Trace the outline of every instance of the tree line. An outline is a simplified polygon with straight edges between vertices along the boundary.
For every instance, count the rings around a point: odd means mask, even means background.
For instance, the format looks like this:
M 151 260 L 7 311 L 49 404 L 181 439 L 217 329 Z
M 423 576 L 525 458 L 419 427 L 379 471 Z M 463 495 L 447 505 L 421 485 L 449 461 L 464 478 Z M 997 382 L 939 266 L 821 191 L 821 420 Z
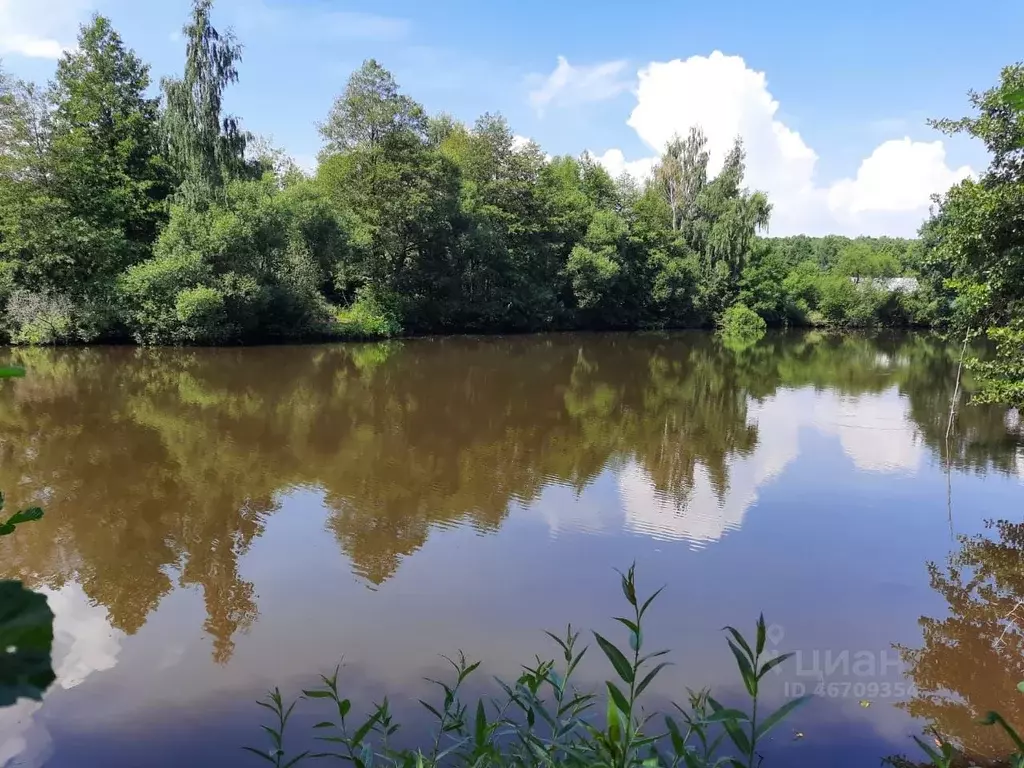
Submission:
M 925 241 L 884 238 L 768 238 L 772 203 L 744 185 L 744 148 L 738 138 L 717 175 L 710 177 L 707 139 L 698 127 L 669 142 L 649 179 L 613 178 L 590 155 L 547 157 L 536 143 L 519 141 L 501 115 L 485 114 L 469 127 L 445 114 L 431 115 L 400 89 L 391 74 L 372 59 L 353 74 L 320 127 L 324 142 L 315 173 L 306 174 L 285 153 L 245 130 L 223 107 L 224 92 L 239 79 L 240 43 L 211 24 L 212 0 L 196 0 L 184 31 L 186 54 L 183 73 L 160 83 L 159 96 L 151 96 L 149 68 L 101 15 L 82 27 L 77 50 L 65 54 L 46 89 L 0 74 L 0 331 L 14 343 L 72 343 L 128 339 L 145 344 L 224 344 L 307 338 L 368 338 L 421 333 L 523 331 L 551 329 L 700 327 L 714 324 L 735 304 L 747 305 L 770 325 L 932 325 L 951 315 L 949 291 L 923 271 L 942 252 Z M 917 292 L 891 291 L 874 277 L 922 276 Z

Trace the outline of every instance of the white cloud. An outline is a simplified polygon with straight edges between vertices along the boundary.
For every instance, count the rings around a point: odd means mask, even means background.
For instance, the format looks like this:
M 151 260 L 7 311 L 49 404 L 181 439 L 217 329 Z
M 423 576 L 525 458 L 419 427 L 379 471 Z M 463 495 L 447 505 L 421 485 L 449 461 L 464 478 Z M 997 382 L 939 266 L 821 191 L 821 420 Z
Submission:
M 628 173 L 638 179 L 646 178 L 651 174 L 656 161 L 655 157 L 644 158 L 634 161 L 627 161 L 621 150 L 617 149 L 610 149 L 602 155 L 595 155 L 594 159 L 603 166 L 616 179 L 624 173 Z
M 610 99 L 629 89 L 632 83 L 624 75 L 628 63 L 623 60 L 612 61 L 591 65 L 572 66 L 565 57 L 559 56 L 555 69 L 548 75 L 533 75 L 528 79 L 536 86 L 529 92 L 529 101 L 540 115 L 550 106 L 573 106 Z
M 743 137 L 747 153 L 747 185 L 767 192 L 773 204 L 772 234 L 870 234 L 913 235 L 927 213 L 931 194 L 942 191 L 972 173 L 970 167 L 949 168 L 942 142 L 915 142 L 908 138 L 886 141 L 862 162 L 855 176 L 824 185 L 816 179 L 817 154 L 798 133 L 778 119 L 779 104 L 768 90 L 765 73 L 751 70 L 742 58 L 715 51 L 710 56 L 651 63 L 638 73 L 637 103 L 627 122 L 654 152 L 660 152 L 675 132 L 684 135 L 692 125 L 700 125 L 707 134 L 711 174 L 717 173 L 734 138 Z M 612 149 L 597 157 L 614 174 L 626 169 L 641 177 L 651 169 L 655 158 L 627 161 L 619 150 Z
M 84 17 L 91 4 L 88 0 L 0 0 L 0 55 L 14 54 L 32 58 L 56 59 L 73 46 L 78 25 Z
M 58 590 L 42 588 L 54 616 L 53 666 L 56 680 L 47 696 L 57 687 L 68 690 L 78 686 L 95 673 L 111 669 L 117 664 L 123 633 L 111 627 L 106 609 L 93 603 L 77 583 L 70 583 Z M 12 706 L 0 710 L 0 766 L 17 765 L 43 765 L 52 752 L 52 740 L 45 724 L 33 716 L 44 707 L 44 703 L 21 698 Z

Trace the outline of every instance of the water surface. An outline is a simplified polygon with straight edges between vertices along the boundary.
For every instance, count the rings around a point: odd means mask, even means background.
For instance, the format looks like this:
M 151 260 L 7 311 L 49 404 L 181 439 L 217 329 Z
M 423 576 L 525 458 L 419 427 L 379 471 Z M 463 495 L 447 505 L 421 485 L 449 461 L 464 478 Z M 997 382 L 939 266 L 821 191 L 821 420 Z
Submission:
M 389 695 L 414 740 L 426 725 L 415 699 L 431 694 L 422 678 L 443 672 L 439 654 L 461 650 L 484 661 L 473 692 L 491 693 L 490 675 L 515 678 L 520 664 L 554 652 L 541 631 L 572 625 L 614 634 L 621 598 L 614 569 L 637 563 L 642 592 L 668 585 L 653 612 L 648 642 L 673 649 L 673 665 L 650 690 L 655 708 L 707 684 L 731 701 L 740 686 L 720 628 L 727 623 L 750 628 L 761 610 L 773 626 L 773 646 L 801 653 L 769 686 L 769 699 L 805 688 L 822 694 L 775 734 L 766 765 L 876 765 L 880 756 L 912 750 L 909 738 L 928 716 L 980 754 L 999 750 L 994 734 L 970 725 L 974 710 L 996 706 L 1023 715 L 1014 686 L 1024 675 L 1016 613 L 1024 616 L 1022 434 L 1015 416 L 997 408 L 963 408 L 949 441 L 945 438 L 958 351 L 928 336 L 773 335 L 747 351 L 726 349 L 705 333 L 426 339 L 380 344 L 196 350 L 85 349 L 8 351 L 30 374 L 0 389 L 0 483 L 12 506 L 43 505 L 47 517 L 0 542 L 0 573 L 46 591 L 56 615 L 58 681 L 40 705 L 27 702 L 0 712 L 0 765 L 105 766 L 254 765 L 240 745 L 261 744 L 255 699 L 273 684 L 294 695 L 344 658 L 346 687 L 363 703 Z M 580 682 L 596 681 L 605 671 L 594 655 Z M 316 712 L 299 710 L 297 748 Z M 987 529 L 988 518 L 1016 523 Z

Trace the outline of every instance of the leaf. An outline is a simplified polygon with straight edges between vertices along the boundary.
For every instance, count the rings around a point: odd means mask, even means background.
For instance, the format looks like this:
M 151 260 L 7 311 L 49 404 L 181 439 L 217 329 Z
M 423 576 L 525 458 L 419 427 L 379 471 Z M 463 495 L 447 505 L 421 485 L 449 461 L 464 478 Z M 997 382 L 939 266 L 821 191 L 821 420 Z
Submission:
M 671 716 L 665 716 L 665 721 L 673 748 L 677 756 L 682 756 L 685 752 L 685 742 L 677 724 Z
M 628 619 L 621 617 L 615 617 L 614 621 L 615 620 L 621 623 L 628 628 L 630 632 L 634 633 L 639 631 L 638 625 L 634 622 Z
M 380 715 L 380 711 L 378 710 L 361 726 L 356 731 L 351 740 L 351 744 L 353 749 L 359 746 L 362 741 L 379 719 Z
M 750 743 L 746 735 L 738 726 L 735 719 L 726 719 L 721 721 L 724 729 L 732 742 L 743 755 L 749 756 L 751 753 Z M 707 698 L 708 703 L 716 713 L 725 709 L 719 702 L 709 695 Z
M 475 742 L 478 748 L 484 746 L 486 729 L 487 724 L 486 715 L 482 699 L 479 699 L 477 703 L 475 726 Z
M 242 749 L 257 755 L 275 765 L 277 761 L 266 752 L 257 749 L 252 747 L 244 746 Z
M 44 513 L 41 508 L 35 507 L 20 511 L 8 519 L 7 524 L 12 525 L 17 525 L 28 522 L 36 521 L 42 518 Z
M 1024 692 L 1024 681 L 1017 683 L 1017 688 L 1019 692 Z
M 337 706 L 340 717 L 343 719 L 345 718 L 351 709 L 351 701 L 348 699 L 344 699 L 339 701 Z
M 618 708 L 610 696 L 606 709 L 606 718 L 608 737 L 611 741 L 616 743 L 621 740 L 622 732 L 621 720 Z
M 756 653 L 758 657 L 763 652 L 766 640 L 766 628 L 763 613 L 758 616 L 759 618 L 757 623 L 756 644 Z
M 658 595 L 666 588 L 663 586 L 654 592 L 644 603 L 640 609 L 639 616 L 642 617 L 650 605 Z
M 634 673 L 630 664 L 620 650 L 599 634 L 595 632 L 593 633 L 602 650 L 608 658 L 617 673 L 622 680 L 628 684 L 632 684 L 634 680 Z
M 0 536 L 10 535 L 14 533 L 16 529 L 15 526 L 9 523 L 0 524 Z
M 318 723 L 313 726 L 314 729 L 325 728 L 331 728 L 335 727 L 335 724 L 329 721 L 323 721 Z
M 743 681 L 748 692 L 752 697 L 756 695 L 756 679 L 749 660 L 731 640 L 727 642 L 736 659 Z
M 749 658 L 753 658 L 754 655 L 749 645 L 740 632 L 732 626 L 727 626 L 722 629 L 729 632 L 737 643 L 743 648 Z
M 762 722 L 758 724 L 755 733 L 755 739 L 761 739 L 767 732 L 796 708 L 812 698 L 812 695 L 809 694 L 786 702 Z
M 732 708 L 722 708 L 715 711 L 710 715 L 705 718 L 704 722 L 711 723 L 722 722 L 729 720 L 740 722 L 744 722 L 749 719 L 748 715 L 740 710 Z
M 308 750 L 301 753 L 295 757 L 290 761 L 283 766 L 283 768 L 291 768 L 310 754 Z
M 767 672 L 785 661 L 794 655 L 791 651 L 780 655 L 770 660 L 763 665 L 759 674 L 757 675 L 759 680 L 764 677 Z
M 0 379 L 13 378 L 20 378 L 25 376 L 25 368 L 18 366 L 0 366 Z
M 0 586 L 0 707 L 13 705 L 20 696 L 38 701 L 55 678 L 52 666 L 53 614 L 44 595 L 27 589 L 19 581 L 1 581 Z
M 608 689 L 610 697 L 624 717 L 629 717 L 630 707 L 628 701 L 622 692 L 610 681 L 606 681 L 606 685 Z
M 19 525 L 24 523 L 37 521 L 43 518 L 44 514 L 42 509 L 38 507 L 33 507 L 18 512 L 11 516 L 6 522 L 12 525 Z
M 311 690 L 303 690 L 303 695 L 308 698 L 334 698 L 333 694 L 329 691 L 326 691 L 313 689 Z
M 425 701 L 420 699 L 419 702 L 423 706 L 435 716 L 439 720 L 443 719 L 441 713 L 434 707 Z
M 648 673 L 637 687 L 636 690 L 636 695 L 639 696 L 653 680 L 658 673 L 666 667 L 671 665 L 671 662 L 664 662 L 657 665 L 652 671 Z

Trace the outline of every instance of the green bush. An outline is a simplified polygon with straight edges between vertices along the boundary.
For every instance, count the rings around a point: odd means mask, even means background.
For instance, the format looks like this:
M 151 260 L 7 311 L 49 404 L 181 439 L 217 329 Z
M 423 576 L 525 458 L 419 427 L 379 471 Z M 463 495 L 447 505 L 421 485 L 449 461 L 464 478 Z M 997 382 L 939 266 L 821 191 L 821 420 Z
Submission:
M 719 324 L 723 335 L 757 339 L 765 334 L 767 327 L 765 320 L 755 312 L 743 304 L 735 304 L 727 309 L 723 314 Z
M 327 333 L 331 323 L 330 311 L 321 291 L 329 273 L 329 256 L 318 239 L 333 231 L 329 213 L 304 191 L 281 191 L 269 177 L 259 181 L 234 182 L 227 188 L 224 201 L 202 211 L 183 205 L 173 207 L 169 223 L 155 244 L 153 258 L 129 269 L 119 282 L 119 292 L 131 333 L 141 344 L 220 343 L 306 336 Z
M 335 332 L 340 338 L 356 340 L 369 340 L 390 338 L 398 335 L 403 331 L 396 312 L 390 308 L 387 303 L 368 291 L 362 291 L 352 305 L 338 311 L 336 315 Z

